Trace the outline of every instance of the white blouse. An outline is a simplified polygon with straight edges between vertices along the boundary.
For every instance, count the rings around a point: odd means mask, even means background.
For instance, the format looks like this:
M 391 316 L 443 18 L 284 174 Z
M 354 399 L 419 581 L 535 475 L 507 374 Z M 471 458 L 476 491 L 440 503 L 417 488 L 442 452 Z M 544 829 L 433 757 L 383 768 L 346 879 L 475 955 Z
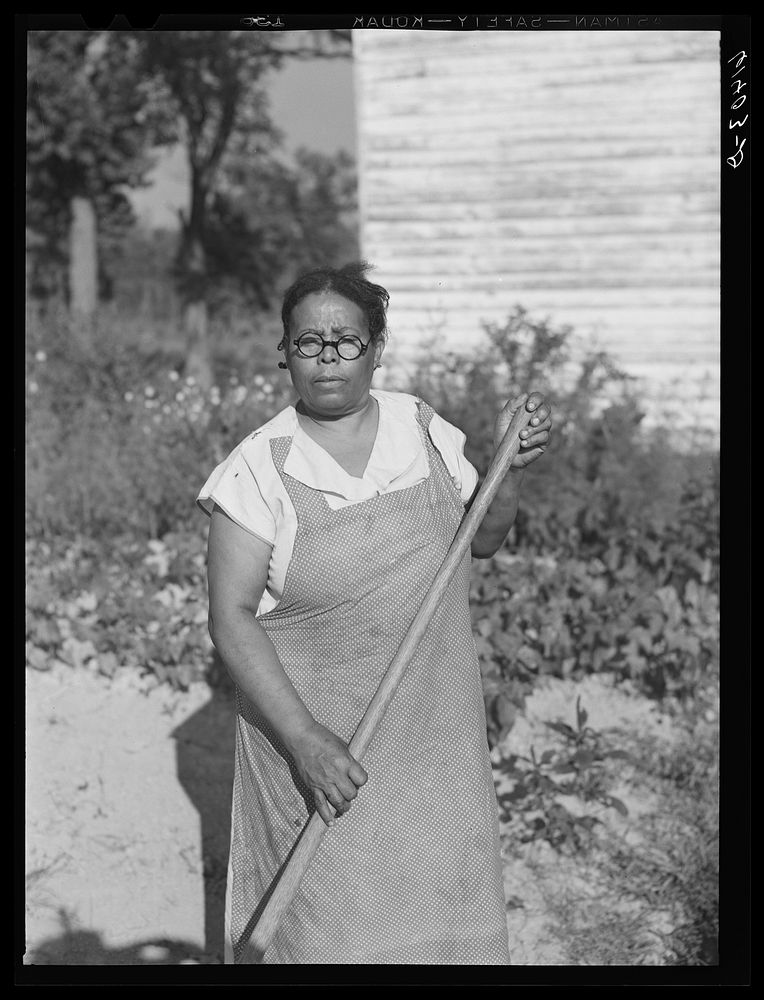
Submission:
M 323 492 L 328 504 L 335 509 L 414 485 L 429 476 L 428 457 L 420 436 L 417 418 L 417 397 L 408 394 L 371 389 L 370 393 L 378 402 L 379 414 L 377 436 L 363 477 L 350 476 L 328 452 L 310 438 L 300 426 L 294 406 L 289 406 L 245 439 L 215 468 L 197 497 L 197 503 L 208 516 L 216 504 L 240 526 L 272 546 L 267 583 L 257 614 L 265 614 L 280 601 L 297 531 L 296 513 L 272 459 L 270 444 L 271 438 L 292 437 L 292 445 L 284 465 L 284 471 L 307 486 Z M 477 471 L 464 455 L 465 434 L 435 413 L 429 425 L 430 440 L 441 456 L 464 502 L 470 500 L 478 481 Z

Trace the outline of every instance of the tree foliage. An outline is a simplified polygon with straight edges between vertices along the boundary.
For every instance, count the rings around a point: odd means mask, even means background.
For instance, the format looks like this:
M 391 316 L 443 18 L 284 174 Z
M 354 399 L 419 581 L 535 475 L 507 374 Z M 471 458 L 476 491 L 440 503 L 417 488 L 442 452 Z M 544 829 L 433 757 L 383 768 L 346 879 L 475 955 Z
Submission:
M 226 286 L 242 289 L 245 297 L 266 304 L 264 292 L 277 261 L 280 238 L 265 227 L 260 217 L 253 218 L 252 205 L 241 205 L 226 178 L 226 168 L 232 159 L 253 175 L 280 186 L 279 169 L 268 161 L 280 137 L 269 116 L 265 75 L 281 66 L 286 56 L 327 55 L 347 48 L 348 39 L 333 32 L 307 33 L 304 43 L 286 45 L 281 36 L 237 31 L 148 32 L 142 37 L 145 71 L 162 90 L 178 121 L 177 138 L 186 149 L 190 179 L 189 209 L 181 215 L 181 231 L 174 271 L 187 343 L 187 371 L 206 385 L 212 384 L 212 358 L 208 322 L 209 308 L 226 295 Z M 256 190 L 250 181 L 245 184 L 250 194 Z
M 349 54 L 349 35 L 339 31 L 309 31 L 283 36 L 241 31 L 36 31 L 29 34 L 27 230 L 31 295 L 38 297 L 65 290 L 71 199 L 84 196 L 94 204 L 98 220 L 99 260 L 114 261 L 134 220 L 126 189 L 146 184 L 157 145 L 179 143 L 186 153 L 190 180 L 189 202 L 180 219 L 180 235 L 171 269 L 182 306 L 195 306 L 200 351 L 205 352 L 206 311 L 238 299 L 249 305 L 266 307 L 276 274 L 321 260 L 345 258 L 356 253 L 354 232 L 355 182 L 348 156 L 327 157 L 302 150 L 294 165 L 277 156 L 282 136 L 273 123 L 268 104 L 268 74 L 289 59 Z M 102 268 L 101 295 L 111 294 L 109 275 Z
M 28 35 L 27 172 L 27 219 L 32 293 L 41 297 L 63 289 L 71 199 L 82 196 L 94 202 L 99 222 L 99 242 L 107 244 L 121 238 L 134 217 L 124 188 L 143 185 L 153 162 L 148 150 L 167 139 L 166 122 L 161 104 L 155 101 L 149 81 L 142 74 L 136 36 L 132 32 L 34 31 Z
M 358 254 L 356 222 L 356 182 L 352 158 L 342 151 L 332 157 L 301 148 L 297 153 L 294 165 L 275 158 L 252 162 L 247 157 L 236 158 L 227 171 L 227 185 L 212 199 L 207 228 L 207 260 L 210 283 L 209 302 L 216 310 L 241 300 L 248 307 L 265 310 L 272 307 L 274 298 L 297 272 L 323 264 L 342 264 Z
M 142 39 L 146 69 L 164 88 L 166 99 L 178 116 L 177 137 L 186 148 L 190 177 L 190 205 L 181 218 L 182 227 L 176 271 L 180 293 L 191 300 L 209 299 L 210 291 L 220 278 L 221 267 L 232 265 L 234 256 L 221 245 L 221 226 L 228 229 L 238 247 L 248 213 L 235 206 L 224 172 L 231 158 L 238 164 L 239 173 L 248 168 L 261 182 L 275 182 L 278 187 L 279 170 L 268 161 L 281 136 L 270 119 L 265 78 L 269 71 L 279 68 L 287 56 L 327 54 L 343 42 L 329 38 L 333 33 L 312 33 L 304 46 L 287 48 L 279 36 L 238 31 L 147 32 Z M 248 226 L 250 240 L 265 231 L 263 225 Z M 249 183 L 239 181 L 234 187 L 256 191 L 251 179 Z M 229 276 L 242 273 L 241 267 L 234 267 Z

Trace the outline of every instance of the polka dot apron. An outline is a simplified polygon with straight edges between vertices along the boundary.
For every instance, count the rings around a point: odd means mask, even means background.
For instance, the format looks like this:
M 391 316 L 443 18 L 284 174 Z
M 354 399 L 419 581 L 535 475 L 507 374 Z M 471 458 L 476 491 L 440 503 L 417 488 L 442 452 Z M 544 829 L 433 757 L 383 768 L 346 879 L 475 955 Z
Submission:
M 470 555 L 466 555 L 405 673 L 391 703 L 361 761 L 369 776 L 351 807 L 326 834 L 264 958 L 264 963 L 401 964 L 509 964 L 496 800 L 487 745 L 483 696 L 468 603 Z M 272 439 L 271 454 L 298 516 L 298 529 L 280 603 L 258 619 L 273 642 L 285 670 L 314 718 L 348 743 L 447 552 L 465 511 L 461 497 L 425 430 L 434 411 L 420 403 L 419 423 L 430 466 L 429 478 L 413 486 L 332 511 L 323 496 L 282 471 L 292 438 Z M 301 782 L 277 736 L 237 688 L 237 732 L 227 904 L 227 961 L 250 965 L 256 961 L 248 941 L 274 878 L 314 809 L 312 794 Z

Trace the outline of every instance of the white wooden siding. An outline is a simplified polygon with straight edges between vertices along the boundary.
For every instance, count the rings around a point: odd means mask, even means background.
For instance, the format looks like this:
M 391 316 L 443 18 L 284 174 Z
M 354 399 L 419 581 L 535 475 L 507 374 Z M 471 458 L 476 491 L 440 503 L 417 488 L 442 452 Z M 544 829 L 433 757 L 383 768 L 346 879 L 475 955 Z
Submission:
M 717 32 L 452 32 L 354 30 L 362 251 L 377 266 L 373 276 L 391 291 L 388 377 L 406 378 L 421 339 L 438 330 L 446 347 L 482 336 L 482 322 L 502 322 L 518 303 L 537 316 L 573 325 L 577 336 L 611 352 L 657 402 L 653 417 L 661 420 L 667 396 L 675 395 L 687 422 L 718 430 L 719 344 L 719 36 Z

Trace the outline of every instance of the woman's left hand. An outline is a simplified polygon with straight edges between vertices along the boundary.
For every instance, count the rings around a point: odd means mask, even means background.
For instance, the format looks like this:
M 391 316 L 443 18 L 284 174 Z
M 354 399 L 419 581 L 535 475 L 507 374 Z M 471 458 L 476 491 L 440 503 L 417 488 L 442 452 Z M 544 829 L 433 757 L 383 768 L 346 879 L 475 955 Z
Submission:
M 516 397 L 508 402 L 497 417 L 494 430 L 494 447 L 498 447 L 515 413 L 522 407 L 533 413 L 530 423 L 520 432 L 521 448 L 511 464 L 511 469 L 523 469 L 543 454 L 549 441 L 552 427 L 551 406 L 538 391 Z

